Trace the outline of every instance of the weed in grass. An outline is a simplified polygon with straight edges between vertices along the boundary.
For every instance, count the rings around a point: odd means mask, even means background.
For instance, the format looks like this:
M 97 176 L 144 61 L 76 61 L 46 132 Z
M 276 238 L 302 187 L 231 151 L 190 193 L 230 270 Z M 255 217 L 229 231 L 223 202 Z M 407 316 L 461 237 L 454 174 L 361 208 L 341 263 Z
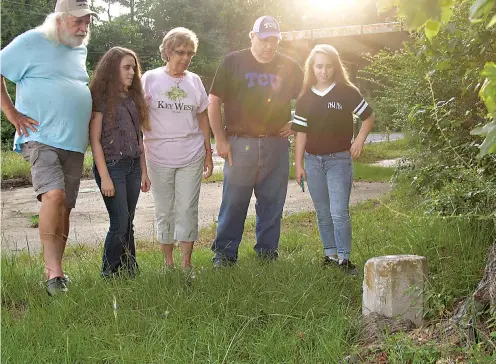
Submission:
M 31 215 L 29 221 L 30 219 L 30 226 L 33 228 L 38 228 L 39 222 L 39 215 Z

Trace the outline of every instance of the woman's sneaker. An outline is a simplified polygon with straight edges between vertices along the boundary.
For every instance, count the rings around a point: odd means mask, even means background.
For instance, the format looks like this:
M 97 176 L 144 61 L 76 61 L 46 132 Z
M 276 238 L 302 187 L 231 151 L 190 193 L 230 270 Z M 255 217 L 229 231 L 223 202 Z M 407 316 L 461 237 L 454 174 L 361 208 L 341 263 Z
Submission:
M 339 266 L 344 272 L 354 276 L 358 275 L 358 271 L 356 267 L 350 260 L 346 259 L 343 260 L 339 262 Z
M 334 259 L 328 256 L 324 256 L 323 258 L 322 265 L 326 267 L 338 267 L 339 263 L 338 258 Z
M 65 277 L 55 277 L 53 278 L 48 280 L 47 283 L 47 292 L 49 296 L 54 296 L 61 293 L 66 293 L 68 290 L 67 285 L 67 281 Z

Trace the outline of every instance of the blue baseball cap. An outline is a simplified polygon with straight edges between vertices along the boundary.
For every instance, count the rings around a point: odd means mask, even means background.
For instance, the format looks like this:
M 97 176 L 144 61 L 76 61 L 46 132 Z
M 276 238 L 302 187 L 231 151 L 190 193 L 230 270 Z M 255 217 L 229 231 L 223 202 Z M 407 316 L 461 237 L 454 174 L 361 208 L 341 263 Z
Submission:
M 260 39 L 264 39 L 268 37 L 277 37 L 278 39 L 282 39 L 280 30 L 280 26 L 277 20 L 270 16 L 260 16 L 255 22 L 252 30 Z

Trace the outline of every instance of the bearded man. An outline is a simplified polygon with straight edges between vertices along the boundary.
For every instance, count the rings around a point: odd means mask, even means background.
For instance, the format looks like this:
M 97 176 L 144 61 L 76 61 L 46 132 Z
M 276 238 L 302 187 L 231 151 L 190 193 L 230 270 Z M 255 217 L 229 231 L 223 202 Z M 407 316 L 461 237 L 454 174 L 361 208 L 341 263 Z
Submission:
M 0 61 L 1 107 L 7 118 L 15 127 L 14 150 L 22 154 L 31 166 L 32 183 L 38 199 L 41 203 L 39 215 L 39 233 L 44 252 L 45 271 L 47 282 L 47 291 L 50 296 L 67 290 L 68 279 L 62 268 L 62 259 L 68 236 L 70 211 L 75 205 L 83 169 L 84 153 L 87 147 L 89 123 L 91 117 L 92 101 L 88 87 L 89 77 L 86 70 L 87 44 L 89 37 L 89 25 L 92 17 L 97 14 L 90 10 L 86 0 L 58 0 L 54 12 L 48 16 L 43 24 L 18 36 L 0 52 Z M 6 88 L 4 77 L 16 84 L 16 98 L 14 107 Z

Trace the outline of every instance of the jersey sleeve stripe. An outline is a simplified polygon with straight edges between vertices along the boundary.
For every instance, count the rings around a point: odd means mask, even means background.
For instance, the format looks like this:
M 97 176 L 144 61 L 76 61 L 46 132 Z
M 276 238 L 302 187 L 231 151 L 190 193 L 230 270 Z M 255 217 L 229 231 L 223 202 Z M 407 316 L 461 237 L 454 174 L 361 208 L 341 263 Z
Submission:
M 298 119 L 302 121 L 307 121 L 307 119 L 303 117 L 296 114 L 294 116 L 295 119 Z
M 306 122 L 302 120 L 301 119 L 303 118 L 298 118 L 295 114 L 295 117 L 293 121 L 291 121 L 295 124 L 306 127 L 308 126 L 307 122 Z
M 353 113 L 356 114 L 357 114 L 358 111 L 362 106 L 364 102 L 365 104 L 365 100 L 363 98 L 362 100 L 354 110 Z
M 365 102 L 365 103 L 362 107 L 356 114 L 359 116 L 363 113 L 368 106 L 368 103 Z

